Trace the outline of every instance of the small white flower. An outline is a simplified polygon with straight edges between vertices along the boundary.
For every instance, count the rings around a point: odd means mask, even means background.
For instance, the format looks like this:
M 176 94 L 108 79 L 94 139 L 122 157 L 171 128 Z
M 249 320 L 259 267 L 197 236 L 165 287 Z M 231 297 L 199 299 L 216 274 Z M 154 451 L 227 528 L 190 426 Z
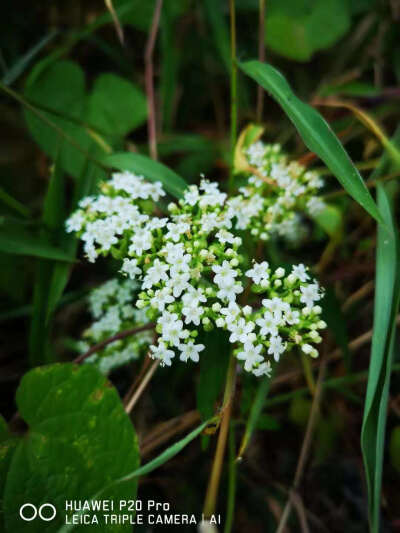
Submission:
M 182 308 L 182 312 L 185 316 L 185 323 L 190 325 L 191 321 L 194 325 L 198 326 L 200 323 L 201 318 L 204 313 L 203 307 L 199 306 L 192 305 L 190 306 L 185 306 Z
M 256 323 L 260 328 L 260 335 L 265 336 L 269 335 L 274 336 L 278 335 L 278 330 L 277 326 L 280 324 L 280 320 L 275 317 L 277 316 L 267 310 L 262 317 L 257 319 Z
M 137 266 L 138 262 L 136 259 L 131 259 L 125 258 L 122 265 L 121 272 L 122 272 L 128 275 L 130 279 L 135 279 L 136 277 L 141 275 L 141 269 Z
M 241 293 L 242 291 L 243 293 L 243 288 L 240 283 L 232 283 L 231 285 L 223 286 L 220 289 L 217 293 L 217 297 L 224 301 L 233 302 L 236 300 L 236 295 Z
M 232 343 L 239 341 L 243 344 L 248 340 L 248 334 L 253 331 L 255 324 L 250 321 L 246 323 L 245 318 L 241 318 L 235 323 L 231 323 L 228 327 L 231 333 L 229 340 Z
M 199 362 L 199 353 L 205 349 L 205 347 L 203 344 L 199 344 L 195 345 L 193 341 L 189 341 L 188 343 L 184 344 L 180 344 L 178 348 L 181 352 L 180 356 L 180 360 L 186 362 L 190 359 L 195 362 Z
M 254 282 L 254 283 L 258 285 L 259 284 L 263 281 L 267 281 L 269 278 L 269 274 L 268 270 L 269 266 L 268 262 L 264 261 L 261 263 L 254 263 L 253 268 L 249 270 L 246 272 L 246 276 L 250 277 Z
M 286 347 L 286 343 L 282 343 L 282 338 L 278 335 L 270 337 L 268 352 L 269 354 L 273 355 L 274 359 L 278 362 L 281 354 L 285 351 Z
M 170 304 L 170 303 L 174 302 L 174 298 L 171 294 L 170 289 L 169 291 L 167 287 L 164 287 L 164 288 L 156 291 L 154 295 L 151 299 L 150 302 L 152 307 L 161 311 L 164 311 L 166 305 Z
M 70 233 L 71 232 L 77 232 L 81 230 L 84 225 L 85 221 L 85 219 L 83 211 L 77 210 L 66 222 L 66 231 Z
M 234 241 L 234 235 L 230 232 L 225 229 L 221 228 L 216 234 L 216 237 L 222 245 L 223 244 L 230 243 L 231 245 Z
M 180 344 L 181 340 L 187 338 L 189 333 L 188 331 L 183 329 L 183 324 L 182 320 L 178 320 L 172 323 L 163 324 L 162 331 L 162 337 L 163 341 L 166 341 L 170 343 L 175 346 L 177 346 Z
M 184 202 L 189 205 L 192 206 L 196 205 L 199 199 L 199 191 L 197 186 L 193 185 L 192 185 L 185 191 L 184 196 Z
M 320 300 L 321 296 L 319 292 L 319 285 L 315 281 L 315 283 L 300 287 L 301 294 L 300 301 L 305 304 L 306 307 L 311 308 L 313 307 L 315 301 Z
M 309 278 L 306 268 L 303 264 L 299 264 L 297 265 L 293 265 L 291 274 L 297 279 L 302 282 L 306 282 Z
M 215 265 L 211 268 L 215 274 L 214 278 L 214 282 L 220 287 L 225 287 L 230 286 L 234 283 L 235 279 L 234 279 L 237 275 L 237 271 L 231 268 L 230 263 L 225 259 L 221 265 Z
M 269 361 L 265 361 L 260 364 L 252 369 L 252 373 L 256 376 L 259 377 L 263 375 L 265 375 L 270 378 L 271 377 L 272 369 L 271 364 Z
M 151 288 L 152 286 L 157 284 L 161 281 L 166 281 L 169 279 L 167 273 L 169 269 L 169 264 L 161 263 L 159 259 L 155 259 L 153 264 L 147 271 L 143 281 L 142 288 L 145 289 Z
M 284 317 L 283 317 L 287 324 L 292 325 L 298 324 L 300 321 L 300 315 L 299 311 L 293 310 L 290 309 L 284 313 Z
M 254 346 L 252 343 L 246 342 L 243 347 L 243 351 L 242 351 L 237 354 L 237 359 L 245 361 L 244 367 L 246 371 L 251 371 L 254 365 L 258 363 L 263 361 L 263 358 L 260 353 L 262 349 L 262 345 Z
M 225 316 L 225 320 L 228 325 L 236 321 L 240 313 L 240 309 L 238 305 L 234 302 L 230 302 L 228 306 L 224 308 L 221 309 L 221 314 Z
M 168 349 L 164 342 L 160 341 L 157 346 L 151 345 L 150 348 L 151 353 L 151 357 L 156 359 L 160 359 L 162 366 L 166 365 L 167 366 L 171 366 L 171 359 L 175 357 L 175 353 L 171 350 Z
M 167 283 L 167 287 L 172 290 L 173 296 L 177 299 L 189 286 L 190 273 L 179 273 L 174 275 L 171 279 L 169 279 Z

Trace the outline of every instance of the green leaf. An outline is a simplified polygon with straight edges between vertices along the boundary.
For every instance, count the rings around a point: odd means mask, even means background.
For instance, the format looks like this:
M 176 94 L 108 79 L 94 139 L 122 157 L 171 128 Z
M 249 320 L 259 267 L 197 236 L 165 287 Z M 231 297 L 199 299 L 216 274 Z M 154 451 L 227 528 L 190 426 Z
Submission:
M 400 425 L 394 427 L 391 433 L 390 441 L 389 446 L 389 452 L 391 464 L 395 468 L 398 473 L 400 473 Z
M 105 153 L 110 153 L 113 147 L 120 147 L 123 137 L 129 132 L 143 123 L 147 114 L 146 100 L 142 91 L 130 82 L 113 74 L 103 74 L 96 80 L 92 91 L 87 94 L 83 71 L 76 63 L 64 60 L 45 65 L 40 61 L 32 71 L 26 83 L 25 95 L 28 101 L 39 108 L 43 116 L 52 122 L 63 134 L 59 133 L 30 110 L 25 110 L 27 124 L 35 140 L 54 161 L 58 156 L 58 163 L 66 172 L 76 178 L 81 177 L 89 158 L 98 162 Z M 98 179 L 104 178 L 104 170 L 97 168 Z
M 184 190 L 188 187 L 185 180 L 168 167 L 146 156 L 139 154 L 127 152 L 122 152 L 103 157 L 103 163 L 110 168 L 115 168 L 122 171 L 126 170 L 142 176 L 151 181 L 160 181 L 168 192 L 173 196 L 177 198 L 182 198 Z
M 298 99 L 283 76 L 270 65 L 253 60 L 238 64 L 242 70 L 268 91 L 283 109 L 295 126 L 307 147 L 321 158 L 346 190 L 366 211 L 378 221 L 382 220 L 376 205 L 359 173 L 341 144 L 327 123 L 317 111 L 307 104 Z
M 239 451 L 238 453 L 238 457 L 242 457 L 249 443 L 253 433 L 256 428 L 266 402 L 271 382 L 271 378 L 268 377 L 264 377 L 261 382 L 258 386 L 256 394 L 250 410 L 246 425 L 245 432 L 243 436 Z
M 141 467 L 136 469 L 128 474 L 113 482 L 108 486 L 91 497 L 92 501 L 100 498 L 104 499 L 104 492 L 114 489 L 120 485 L 134 480 L 153 471 L 164 464 L 175 456 L 191 442 L 202 433 L 202 431 L 213 421 L 211 420 L 205 421 L 182 439 L 171 446 L 154 459 Z M 74 529 L 74 525 L 66 525 L 60 529 L 58 533 L 66 533 Z
M 28 432 L 20 440 L 12 458 L 6 478 L 3 498 L 5 531 L 11 533 L 58 532 L 65 519 L 65 500 L 90 499 L 92 495 L 103 489 L 104 498 L 116 501 L 135 498 L 137 486 L 136 479 L 120 480 L 129 473 L 138 469 L 139 461 L 138 443 L 131 422 L 125 412 L 117 392 L 98 371 L 93 365 L 57 364 L 32 370 L 24 376 L 17 392 L 17 403 L 20 415 L 29 426 Z M 19 516 L 19 507 L 28 501 L 38 506 L 44 502 L 52 503 L 57 508 L 57 517 L 51 522 L 36 521 L 24 523 Z M 130 525 L 116 527 L 102 524 L 100 529 L 105 532 L 130 531 Z
M 226 379 L 228 365 L 229 361 L 230 347 L 228 342 L 226 336 L 218 334 L 221 332 L 212 331 L 206 334 L 202 341 L 206 348 L 200 359 L 200 369 L 199 378 L 196 389 L 197 404 L 197 408 L 201 415 L 203 420 L 210 418 L 215 412 L 216 402 L 222 393 L 224 384 Z
M 222 3 L 211 0 L 204 0 L 203 4 L 206 16 L 209 22 L 213 36 L 214 43 L 219 55 L 227 70 L 229 73 L 231 68 L 230 45 L 229 28 L 223 12 L 224 5 Z
M 71 61 L 59 61 L 42 70 L 41 63 L 34 67 L 26 83 L 25 96 L 33 105 L 41 105 L 60 113 L 67 113 L 70 117 L 79 120 L 84 116 L 85 108 L 85 81 L 82 69 L 75 63 Z M 85 163 L 85 156 L 69 143 L 58 136 L 53 130 L 30 111 L 26 110 L 25 115 L 28 127 L 35 140 L 44 151 L 54 160 L 59 156 L 59 163 L 66 172 L 74 177 L 78 177 Z M 88 133 L 85 129 L 74 123 L 49 113 L 44 113 L 47 117 L 73 139 L 83 149 L 88 151 L 93 142 Z
M 52 30 L 46 35 L 35 45 L 22 56 L 17 61 L 10 69 L 8 69 L 2 80 L 5 85 L 9 85 L 13 84 L 16 80 L 26 69 L 30 63 L 49 42 L 56 36 L 58 32 L 56 30 Z
M 113 74 L 106 73 L 101 75 L 96 79 L 88 104 L 87 120 L 89 124 L 108 134 L 112 137 L 123 137 L 132 130 L 141 125 L 145 122 L 147 114 L 147 108 L 146 99 L 143 92 L 130 82 L 120 77 Z
M 8 254 L 23 255 L 31 256 L 60 261 L 72 262 L 73 260 L 70 256 L 61 250 L 55 247 L 42 242 L 38 237 L 21 231 L 16 232 L 16 231 L 11 232 L 2 228 L 0 231 L 0 251 Z
M 337 345 L 341 348 L 344 360 L 348 371 L 350 370 L 351 364 L 351 358 L 348 343 L 348 338 L 346 322 L 346 318 L 343 313 L 340 304 L 333 288 L 328 287 L 322 301 L 322 317 L 326 322 L 334 338 Z
M 278 0 L 272 0 L 268 7 L 265 32 L 266 43 L 269 48 L 283 56 L 299 61 L 308 61 L 316 51 L 327 48 L 332 45 L 348 31 L 351 20 L 346 0 L 300 0 L 286 0 L 282 3 Z
M 400 290 L 399 263 L 400 258 L 399 249 L 398 230 L 395 225 L 389 195 L 382 186 L 378 185 L 377 189 L 379 206 L 386 226 L 378 225 L 375 291 L 375 301 L 372 345 L 361 437 L 361 443 L 366 474 L 368 492 L 370 527 L 372 533 L 378 533 L 379 529 L 382 474 L 386 422 L 391 372 L 392 368 L 396 327 L 396 317 L 399 305 Z

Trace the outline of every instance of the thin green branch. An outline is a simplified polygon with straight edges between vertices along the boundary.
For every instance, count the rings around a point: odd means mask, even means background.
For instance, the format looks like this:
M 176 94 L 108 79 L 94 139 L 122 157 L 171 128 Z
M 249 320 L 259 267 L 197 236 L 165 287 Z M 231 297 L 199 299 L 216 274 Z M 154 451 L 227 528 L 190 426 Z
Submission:
M 234 155 L 237 136 L 237 74 L 236 51 L 236 23 L 235 4 L 235 0 L 229 0 L 230 18 L 230 29 L 231 51 L 231 79 L 230 88 L 231 110 L 230 146 L 230 169 L 229 188 L 232 192 L 234 185 Z

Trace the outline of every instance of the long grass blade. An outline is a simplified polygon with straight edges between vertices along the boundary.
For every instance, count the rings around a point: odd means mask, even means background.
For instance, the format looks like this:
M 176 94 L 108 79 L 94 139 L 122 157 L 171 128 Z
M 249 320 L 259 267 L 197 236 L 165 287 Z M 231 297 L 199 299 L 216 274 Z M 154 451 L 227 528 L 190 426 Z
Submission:
M 384 218 L 385 225 L 378 226 L 375 292 L 374 323 L 371 355 L 361 437 L 361 444 L 366 474 L 368 493 L 370 528 L 371 533 L 379 533 L 382 472 L 389 387 L 393 361 L 394 344 L 396 329 L 396 316 L 399 305 L 400 290 L 399 261 L 399 245 L 398 230 L 395 225 L 392 209 L 390 195 L 382 185 L 378 185 L 378 205 Z
M 361 176 L 336 136 L 322 116 L 313 108 L 299 99 L 294 93 L 285 78 L 270 65 L 254 60 L 238 64 L 240 68 L 250 77 L 267 90 L 283 109 L 298 131 L 307 147 L 321 158 L 346 190 L 366 211 L 378 221 L 382 223 L 382 218 L 376 205 Z

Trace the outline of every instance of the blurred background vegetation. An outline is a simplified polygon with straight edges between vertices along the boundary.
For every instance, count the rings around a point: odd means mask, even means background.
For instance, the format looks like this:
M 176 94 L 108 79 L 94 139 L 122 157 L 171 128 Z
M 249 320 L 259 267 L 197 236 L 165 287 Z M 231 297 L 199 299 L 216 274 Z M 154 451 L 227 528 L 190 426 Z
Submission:
M 117 272 L 117 266 L 101 260 L 94 266 L 75 258 L 78 243 L 64 232 L 64 219 L 80 197 L 93 191 L 96 183 L 107 176 L 98 161 L 105 154 L 121 148 L 148 154 L 144 70 L 144 52 L 156 2 L 152 0 L 113 0 L 117 17 L 124 30 L 122 44 L 111 14 L 101 1 L 69 2 L 56 1 L 22 2 L 8 4 L 0 24 L 0 177 L 0 273 L 2 341 L 0 409 L 9 419 L 15 410 L 14 395 L 21 376 L 30 366 L 73 358 L 68 339 L 78 338 L 89 321 L 85 297 L 88 291 Z M 356 533 L 367 531 L 367 508 L 359 439 L 369 355 L 368 333 L 372 327 L 375 232 L 375 222 L 338 190 L 338 183 L 327 174 L 326 191 L 335 207 L 330 220 L 299 250 L 272 248 L 268 251 L 280 263 L 294 259 L 317 265 L 321 281 L 328 289 L 324 313 L 331 332 L 329 348 L 334 356 L 330 364 L 310 461 L 304 476 L 301 493 L 311 531 Z M 319 107 L 366 178 L 371 178 L 382 153 L 382 131 L 391 138 L 399 121 L 400 71 L 400 4 L 395 0 L 266 0 L 265 51 L 267 61 L 281 69 L 301 98 Z M 229 163 L 229 83 L 230 61 L 228 2 L 213 0 L 164 0 L 154 58 L 158 148 L 159 158 L 190 182 L 197 182 L 200 173 L 221 181 L 227 178 Z M 271 389 L 267 403 L 243 461 L 238 465 L 235 531 L 273 531 L 291 485 L 311 405 L 311 397 L 299 360 L 288 356 Z M 198 422 L 197 408 L 205 418 L 213 412 L 223 385 L 224 369 L 213 372 L 211 379 L 204 369 L 214 361 L 210 351 L 198 371 L 180 364 L 156 374 L 133 417 L 142 445 L 142 454 L 148 458 L 168 442 L 160 434 L 172 436 Z M 212 457 L 213 441 L 205 437 L 141 483 L 140 496 L 172 502 L 175 512 L 199 513 Z M 382 531 L 400 531 L 400 380 L 395 366 L 389 409 L 387 450 L 384 468 Z M 296 131 L 275 103 L 265 94 L 262 119 L 266 142 L 281 142 L 292 155 L 320 169 L 320 163 L 310 158 Z M 236 0 L 238 59 L 258 57 L 259 0 Z M 257 88 L 247 77 L 239 76 L 239 127 L 256 120 Z M 241 375 L 235 432 L 240 435 L 254 397 L 254 379 Z M 137 362 L 127 370 L 116 372 L 110 377 L 124 396 L 138 370 Z M 350 103 L 368 113 L 382 129 L 378 136 L 338 101 Z M 381 176 L 392 175 L 396 169 L 380 166 Z M 299 531 L 295 517 L 288 530 Z M 220 512 L 225 513 L 225 498 L 220 498 Z M 215 353 L 222 352 L 216 342 Z

